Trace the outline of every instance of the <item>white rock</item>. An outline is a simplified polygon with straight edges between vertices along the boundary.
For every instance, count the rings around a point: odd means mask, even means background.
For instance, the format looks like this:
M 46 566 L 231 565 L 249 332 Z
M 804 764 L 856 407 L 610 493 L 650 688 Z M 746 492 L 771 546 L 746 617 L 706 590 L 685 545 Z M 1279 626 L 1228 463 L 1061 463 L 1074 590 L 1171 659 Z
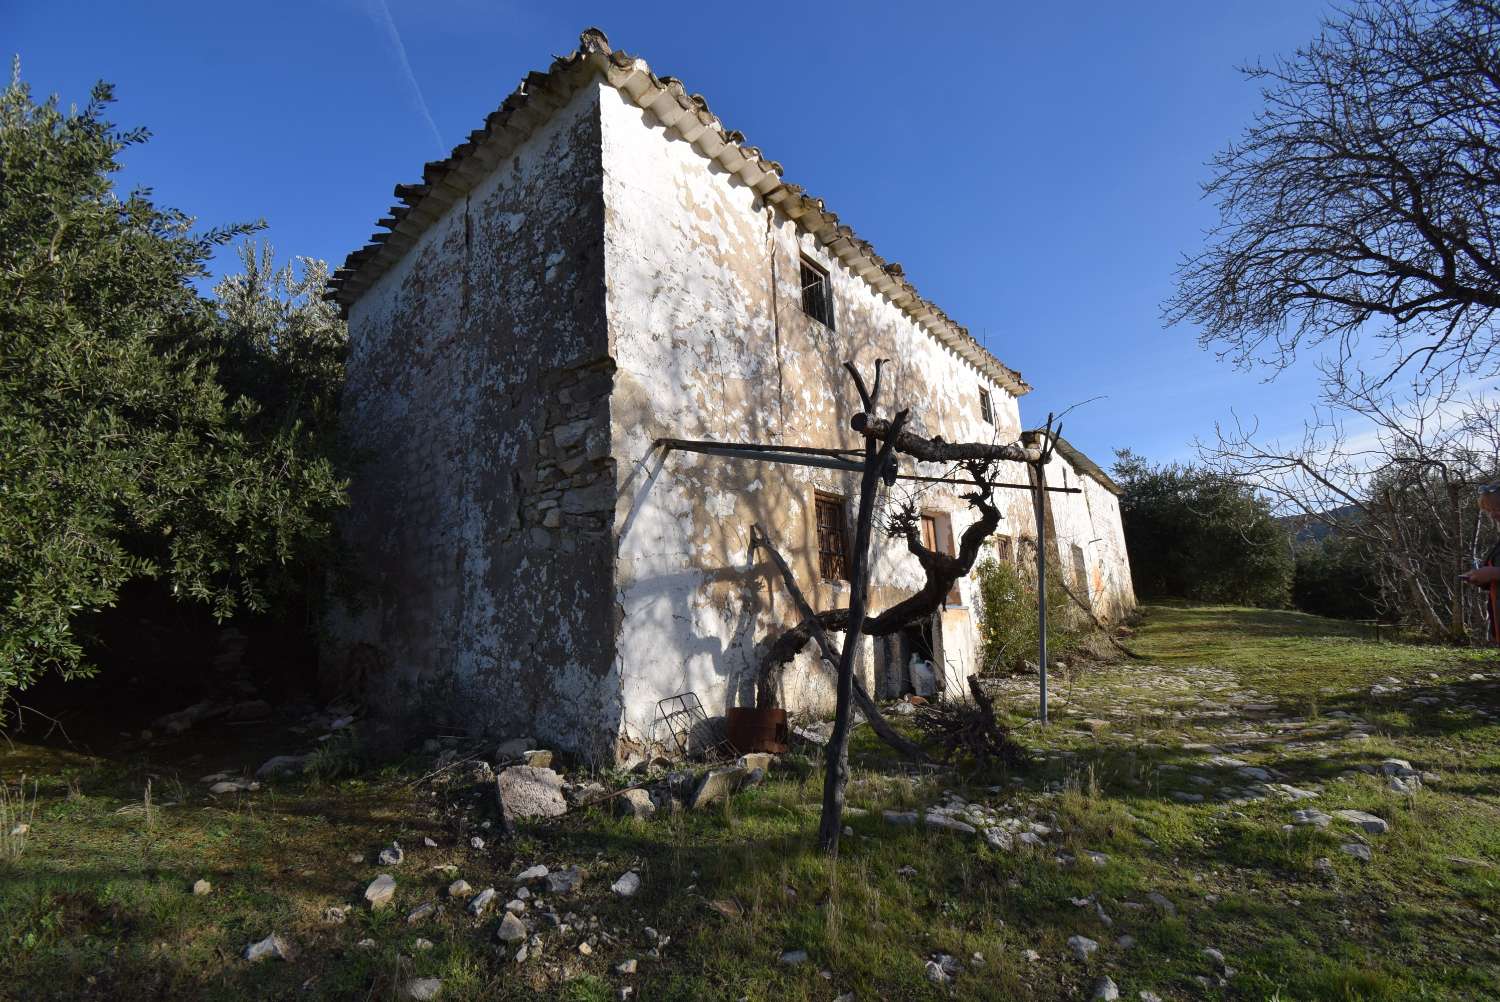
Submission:
M 414 940 L 412 945 L 414 950 L 419 951 L 427 951 L 432 949 L 434 945 L 432 941 L 419 937 Z
M 196 896 L 204 896 L 210 894 L 213 888 L 210 882 L 205 879 L 199 879 L 193 884 L 192 893 Z
M 434 977 L 413 979 L 407 983 L 404 990 L 405 997 L 420 1002 L 429 1002 L 438 998 L 441 992 L 442 981 Z
M 392 846 L 381 850 L 378 856 L 378 862 L 383 865 L 392 866 L 400 865 L 404 860 L 404 853 L 398 843 L 393 843 Z
M 1121 997 L 1118 988 L 1114 981 L 1109 976 L 1102 976 L 1094 982 L 1091 995 L 1091 999 L 1095 1002 L 1115 1002 Z
M 393 877 L 387 874 L 379 874 L 368 886 L 365 892 L 365 898 L 370 904 L 372 908 L 378 910 L 389 904 L 393 897 L 397 884 Z
M 779 963 L 786 966 L 792 966 L 799 965 L 806 962 L 809 958 L 807 951 L 803 950 L 793 950 L 783 952 L 779 958 Z
M 251 944 L 244 949 L 243 956 L 247 961 L 256 962 L 267 959 L 276 959 L 286 961 L 291 960 L 293 952 L 289 944 L 278 935 L 273 933 L 261 941 Z
M 526 938 L 527 934 L 524 923 L 515 915 L 507 911 L 503 916 L 496 934 L 498 939 L 503 942 L 510 943 L 520 942 Z
M 641 885 L 641 879 L 638 874 L 633 871 L 628 871 L 611 885 L 611 890 L 617 895 L 623 897 L 633 896 L 639 889 Z
M 535 865 L 520 872 L 513 880 L 517 883 L 527 883 L 544 879 L 548 876 L 549 871 L 547 867 L 543 865 Z
M 1341 851 L 1363 862 L 1371 862 L 1373 858 L 1372 849 L 1368 846 L 1356 843 L 1348 843 L 1340 846 Z
M 1075 957 L 1081 961 L 1087 961 L 1092 954 L 1097 950 L 1099 944 L 1090 938 L 1079 935 L 1070 936 L 1067 942 Z
M 465 880 L 459 879 L 452 882 L 448 887 L 447 892 L 450 897 L 463 899 L 471 896 L 474 892 L 472 886 Z
M 623 961 L 615 966 L 616 973 L 623 975 L 634 975 L 637 971 L 638 962 L 634 957 Z
M 495 888 L 489 887 L 482 891 L 469 902 L 468 911 L 478 918 L 483 915 L 497 895 Z
M 1388 823 L 1380 817 L 1358 810 L 1347 809 L 1334 811 L 1334 816 L 1351 823 L 1371 834 L 1386 834 L 1389 829 Z

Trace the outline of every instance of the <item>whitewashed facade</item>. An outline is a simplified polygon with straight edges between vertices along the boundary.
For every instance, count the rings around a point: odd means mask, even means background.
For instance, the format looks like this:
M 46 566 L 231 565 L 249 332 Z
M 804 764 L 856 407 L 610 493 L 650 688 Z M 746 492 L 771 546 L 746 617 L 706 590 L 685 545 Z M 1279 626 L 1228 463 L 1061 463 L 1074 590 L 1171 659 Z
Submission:
M 1017 398 L 1030 388 L 911 287 L 902 274 L 710 114 L 703 101 L 587 32 L 580 50 L 535 75 L 449 161 L 429 166 L 420 189 L 399 189 L 389 234 L 352 258 L 335 283 L 352 328 L 348 423 L 379 462 L 358 474 L 348 536 L 361 558 L 373 599 L 333 618 L 327 654 L 331 670 L 412 713 L 499 735 L 525 733 L 588 757 L 612 758 L 651 744 L 659 699 L 694 691 L 712 713 L 752 702 L 763 643 L 796 619 L 778 579 L 749 549 L 751 526 L 763 525 L 820 609 L 845 604 L 848 586 L 821 577 L 816 509 L 843 500 L 851 525 L 857 475 L 663 450 L 661 438 L 858 448 L 848 422 L 859 400 L 841 364 L 889 358 L 883 399 L 912 410 L 912 430 L 955 440 L 1014 441 L 1022 429 Z M 1053 464 L 1084 492 L 1053 497 L 1060 558 L 1079 573 L 1100 616 L 1121 616 L 1134 602 L 1109 478 L 1060 451 Z M 926 641 L 951 686 L 976 668 L 972 584 L 960 582 L 961 600 L 935 617 Z M 922 572 L 900 543 L 878 539 L 871 600 L 877 611 L 916 590 Z M 957 487 L 898 483 L 892 501 L 921 489 L 919 508 L 956 541 L 972 519 Z M 780 684 L 780 700 L 793 711 L 828 708 L 828 675 L 806 652 Z M 868 645 L 863 671 L 871 691 L 892 693 L 900 650 Z M 1034 522 L 1027 492 L 1000 491 L 1004 537 L 1032 536 Z M 802 309 L 803 265 L 826 274 L 833 310 L 820 321 Z M 1026 467 L 1012 463 L 1001 478 L 1025 483 Z

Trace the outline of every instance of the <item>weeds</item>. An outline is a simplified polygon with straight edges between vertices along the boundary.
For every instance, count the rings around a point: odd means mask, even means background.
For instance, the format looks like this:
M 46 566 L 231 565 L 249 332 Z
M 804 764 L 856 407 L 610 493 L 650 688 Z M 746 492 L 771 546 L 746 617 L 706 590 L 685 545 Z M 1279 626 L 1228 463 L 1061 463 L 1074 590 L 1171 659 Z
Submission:
M 0 781 L 0 861 L 14 863 L 20 860 L 35 818 L 38 784 L 34 780 L 32 794 L 29 802 L 25 790 L 25 777 L 23 773 L 13 795 L 7 782 Z

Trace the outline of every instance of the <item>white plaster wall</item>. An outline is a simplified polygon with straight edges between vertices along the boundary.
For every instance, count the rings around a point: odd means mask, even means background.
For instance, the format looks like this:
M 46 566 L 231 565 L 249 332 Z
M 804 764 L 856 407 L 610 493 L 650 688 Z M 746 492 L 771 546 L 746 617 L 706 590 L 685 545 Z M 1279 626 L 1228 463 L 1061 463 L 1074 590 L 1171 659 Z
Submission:
M 1081 493 L 1072 494 L 1052 493 L 1052 512 L 1056 551 L 1069 586 L 1082 597 L 1085 590 L 1096 614 L 1104 621 L 1117 620 L 1134 608 L 1135 602 L 1117 497 L 1093 477 L 1082 474 L 1060 454 L 1055 454 L 1046 471 L 1049 485 L 1079 488 Z M 1085 579 L 1077 581 L 1071 550 L 1076 543 L 1084 554 Z
M 659 436 L 854 448 L 863 444 L 847 426 L 859 400 L 841 364 L 853 358 L 870 377 L 875 357 L 892 358 L 884 380 L 883 401 L 913 408 L 912 429 L 953 439 L 1013 441 L 1020 429 L 1017 401 L 821 252 L 786 219 L 614 91 L 605 87 L 601 102 L 605 215 L 606 307 L 616 382 L 611 408 L 618 475 L 616 593 L 620 619 L 616 653 L 627 737 L 649 737 L 656 700 L 690 689 L 714 712 L 753 701 L 757 643 L 797 620 L 777 579 L 749 553 L 750 526 L 762 523 L 820 609 L 847 603 L 847 592 L 816 581 L 813 490 L 833 491 L 850 499 L 848 522 L 853 525 L 856 475 L 676 453 L 663 458 L 652 445 Z M 871 577 L 875 611 L 913 591 L 923 579 L 919 567 L 902 546 L 880 539 Z M 832 332 L 801 313 L 798 251 L 818 259 L 832 275 L 838 324 Z M 805 654 L 782 688 L 783 703 L 793 709 L 825 708 L 831 694 L 828 676 Z M 944 613 L 944 649 L 960 676 L 972 667 L 975 628 L 966 610 Z M 921 507 L 952 513 L 955 542 L 970 521 L 968 509 L 951 487 L 923 485 Z M 1023 491 L 1000 496 L 1011 534 L 1030 516 Z M 981 421 L 978 397 L 980 385 L 990 390 L 998 424 Z M 1003 476 L 1024 483 L 1024 467 L 1011 465 Z M 866 644 L 865 676 L 870 681 L 873 649 Z M 919 489 L 902 483 L 896 497 Z

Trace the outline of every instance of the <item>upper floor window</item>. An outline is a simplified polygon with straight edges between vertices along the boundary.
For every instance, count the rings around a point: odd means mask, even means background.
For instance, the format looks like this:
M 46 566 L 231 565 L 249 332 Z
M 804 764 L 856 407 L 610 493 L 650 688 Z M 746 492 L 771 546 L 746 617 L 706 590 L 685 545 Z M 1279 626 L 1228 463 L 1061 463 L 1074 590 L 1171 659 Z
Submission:
M 804 256 L 801 261 L 802 308 L 807 315 L 823 324 L 831 330 L 835 329 L 832 293 L 829 272 Z
M 980 409 L 982 418 L 986 423 L 995 424 L 993 407 L 991 397 L 989 391 L 983 388 L 979 388 L 979 393 Z

